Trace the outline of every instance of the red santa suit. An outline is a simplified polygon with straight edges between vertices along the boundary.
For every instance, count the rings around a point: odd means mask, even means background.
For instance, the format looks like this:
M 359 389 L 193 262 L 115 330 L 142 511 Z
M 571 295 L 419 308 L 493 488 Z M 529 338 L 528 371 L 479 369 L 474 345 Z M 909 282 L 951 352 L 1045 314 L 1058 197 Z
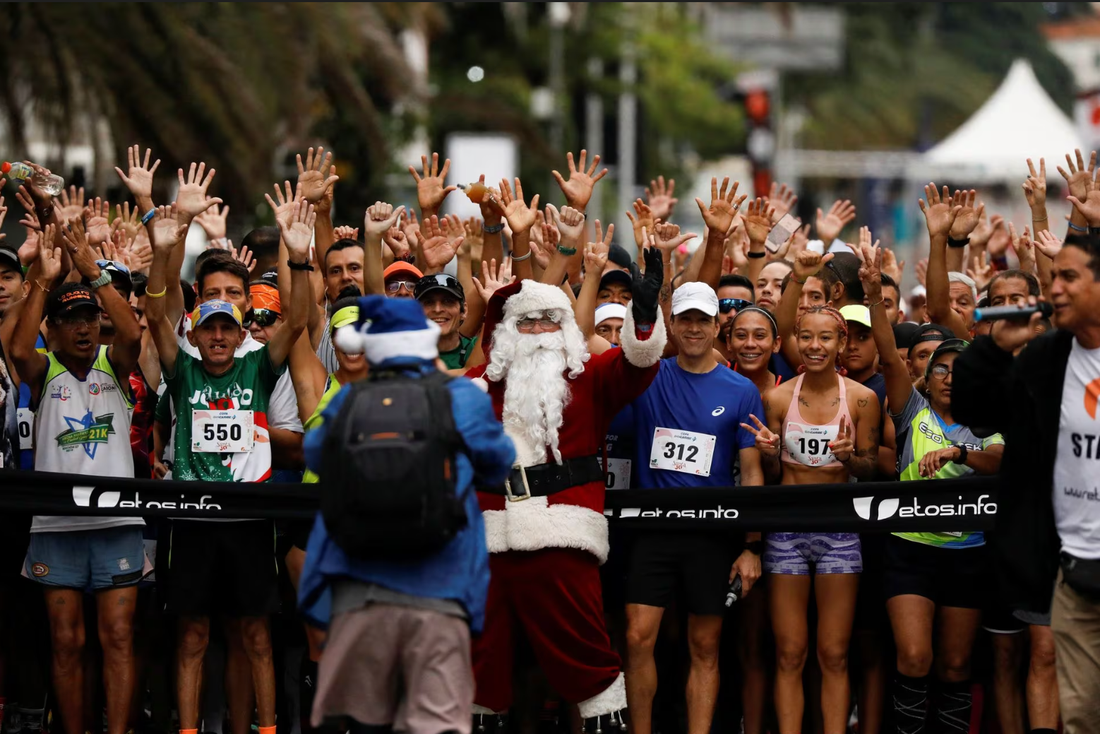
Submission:
M 476 683 L 475 713 L 505 713 L 512 703 L 512 663 L 517 635 L 525 633 L 550 685 L 569 702 L 578 704 L 582 718 L 606 715 L 626 708 L 625 686 L 619 656 L 612 650 L 604 621 L 599 565 L 606 561 L 609 549 L 607 521 L 604 515 L 605 483 L 601 479 L 543 496 L 516 501 L 496 493 L 478 492 L 485 524 L 491 574 L 484 633 L 475 641 L 473 654 Z M 557 437 L 562 461 L 600 455 L 611 419 L 646 390 L 658 372 L 660 358 L 667 340 L 661 319 L 646 334 L 636 329 L 629 307 L 622 332 L 622 347 L 588 359 L 580 373 L 568 378 L 569 397 Z M 489 303 L 485 333 L 492 335 L 498 321 L 503 329 L 525 314 L 553 309 L 563 313 L 562 329 L 577 329 L 568 297 L 560 289 L 528 280 L 498 290 Z M 516 423 L 504 417 L 505 380 L 484 382 L 507 432 L 517 446 L 517 466 L 529 467 L 556 462 L 547 446 L 533 446 Z M 470 371 L 470 378 L 483 378 L 485 366 Z M 512 495 L 523 494 L 523 488 L 512 484 Z

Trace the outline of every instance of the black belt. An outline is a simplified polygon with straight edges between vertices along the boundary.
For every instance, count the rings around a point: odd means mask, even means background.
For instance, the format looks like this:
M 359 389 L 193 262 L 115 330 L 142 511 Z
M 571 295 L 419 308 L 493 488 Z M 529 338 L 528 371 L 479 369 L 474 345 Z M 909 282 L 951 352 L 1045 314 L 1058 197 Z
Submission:
M 514 467 L 503 486 L 487 487 L 478 487 L 479 491 L 503 495 L 511 501 L 518 501 L 534 497 L 549 496 L 568 489 L 597 481 L 603 483 L 605 479 L 605 472 L 597 457 L 593 455 L 577 458 L 564 460 L 562 464 L 550 463 L 526 467 Z

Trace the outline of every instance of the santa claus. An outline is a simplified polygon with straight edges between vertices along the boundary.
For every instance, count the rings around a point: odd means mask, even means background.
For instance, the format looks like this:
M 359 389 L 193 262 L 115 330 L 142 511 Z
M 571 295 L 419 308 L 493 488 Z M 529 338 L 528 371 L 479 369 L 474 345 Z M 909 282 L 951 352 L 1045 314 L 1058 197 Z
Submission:
M 516 450 L 517 461 L 505 487 L 478 492 L 485 523 L 491 574 L 484 633 L 473 646 L 476 683 L 475 713 L 486 717 L 506 713 L 512 702 L 512 664 L 516 637 L 525 633 L 552 688 L 579 709 L 587 724 L 620 720 L 627 701 L 619 656 L 612 650 L 604 621 L 599 566 L 609 557 L 608 530 L 604 513 L 605 476 L 600 456 L 609 423 L 616 414 L 646 390 L 655 377 L 667 339 L 656 303 L 664 275 L 659 251 L 646 252 L 646 276 L 635 273 L 634 301 L 624 320 L 620 347 L 592 358 L 573 315 L 571 299 L 559 288 L 526 279 L 497 290 L 488 303 L 486 326 L 488 363 L 467 375 L 481 380 Z

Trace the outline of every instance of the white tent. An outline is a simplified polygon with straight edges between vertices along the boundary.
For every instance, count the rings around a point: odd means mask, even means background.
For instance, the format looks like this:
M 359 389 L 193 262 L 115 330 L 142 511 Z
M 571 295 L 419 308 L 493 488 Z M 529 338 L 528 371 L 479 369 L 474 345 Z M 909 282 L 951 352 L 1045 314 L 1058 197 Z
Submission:
M 949 175 L 961 184 L 964 177 L 967 183 L 1020 182 L 1027 176 L 1026 158 L 1032 158 L 1037 168 L 1040 156 L 1046 159 L 1048 180 L 1057 174 L 1055 168 L 1058 164 L 1065 167 L 1065 154 L 1083 146 L 1077 130 L 1070 118 L 1061 111 L 1039 83 L 1029 62 L 1019 58 L 1012 65 L 1000 87 L 967 121 L 949 136 L 927 152 L 915 168 L 919 169 L 918 178 Z M 1083 150 L 1087 160 L 1088 152 Z

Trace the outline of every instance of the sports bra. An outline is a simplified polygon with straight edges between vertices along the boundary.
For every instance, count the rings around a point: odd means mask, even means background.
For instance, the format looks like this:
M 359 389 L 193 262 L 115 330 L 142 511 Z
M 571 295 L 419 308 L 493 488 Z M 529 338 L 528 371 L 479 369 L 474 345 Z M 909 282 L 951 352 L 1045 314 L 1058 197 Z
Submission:
M 845 379 L 838 374 L 840 407 L 832 420 L 825 424 L 815 424 L 804 421 L 799 410 L 799 397 L 805 374 L 798 376 L 791 403 L 782 426 L 781 461 L 816 468 L 840 466 L 841 462 L 836 459 L 828 445 L 838 437 L 841 418 L 845 419 L 849 427 L 853 425 L 846 398 Z

